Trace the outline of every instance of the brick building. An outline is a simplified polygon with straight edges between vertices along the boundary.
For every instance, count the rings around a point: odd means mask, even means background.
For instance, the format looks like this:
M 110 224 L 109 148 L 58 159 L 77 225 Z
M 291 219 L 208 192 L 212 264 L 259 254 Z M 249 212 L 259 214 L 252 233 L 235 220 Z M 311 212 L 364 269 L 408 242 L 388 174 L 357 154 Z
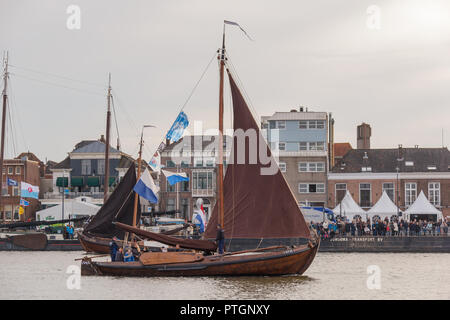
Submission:
M 352 149 L 337 163 L 328 176 L 328 199 L 330 207 L 335 207 L 340 201 L 348 190 L 358 204 L 364 209 L 369 209 L 378 201 L 384 191 L 386 191 L 391 200 L 398 205 L 401 210 L 407 209 L 415 200 L 422 190 L 430 202 L 446 216 L 450 215 L 450 151 L 446 148 L 404 148 L 400 147 L 396 149 Z
M 21 221 L 34 220 L 36 211 L 39 207 L 40 203 L 37 199 L 29 198 L 24 199 L 30 203 L 30 205 L 26 207 L 23 215 L 19 215 L 20 193 L 20 182 L 25 182 L 36 186 L 40 186 L 40 162 L 38 161 L 29 160 L 26 156 L 22 156 L 21 159 L 5 159 L 3 165 L 3 172 L 2 176 L 3 182 L 0 217 L 0 221 L 4 222 L 15 221 Z M 8 186 L 7 183 L 8 178 L 12 179 L 18 182 L 18 186 Z

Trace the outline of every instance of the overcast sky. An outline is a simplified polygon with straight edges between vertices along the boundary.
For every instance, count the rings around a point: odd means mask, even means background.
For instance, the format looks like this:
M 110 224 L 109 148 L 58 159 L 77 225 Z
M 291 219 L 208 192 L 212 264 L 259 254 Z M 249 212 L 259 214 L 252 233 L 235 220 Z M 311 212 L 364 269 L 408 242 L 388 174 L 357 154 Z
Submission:
M 8 128 L 7 157 L 26 150 L 33 152 L 43 160 L 61 161 L 79 140 L 98 139 L 105 131 L 107 73 L 112 73 L 112 85 L 122 149 L 133 156 L 137 155 L 139 132 L 143 124 L 157 125 L 157 129 L 146 129 L 146 146 L 144 154 L 147 161 L 170 126 L 220 44 L 224 19 L 239 22 L 254 41 L 249 41 L 237 27 L 227 27 L 227 51 L 258 116 L 305 106 L 310 110 L 331 112 L 336 120 L 335 137 L 337 142 L 349 142 L 356 148 L 356 125 L 367 121 L 372 127 L 372 148 L 395 148 L 399 143 L 404 146 L 441 147 L 443 129 L 445 146 L 450 140 L 450 1 L 387 0 L 245 1 L 188 0 L 184 1 L 0 0 L 0 51 L 8 50 L 10 57 L 10 100 L 12 127 Z M 204 128 L 216 127 L 217 123 L 218 95 L 218 68 L 215 59 L 185 109 L 193 125 L 195 120 L 204 121 Z M 71 4 L 80 8 L 80 29 L 69 29 L 66 22 L 73 22 L 73 13 L 66 13 Z M 118 136 L 113 124 L 112 139 Z M 230 107 L 227 94 L 226 111 Z

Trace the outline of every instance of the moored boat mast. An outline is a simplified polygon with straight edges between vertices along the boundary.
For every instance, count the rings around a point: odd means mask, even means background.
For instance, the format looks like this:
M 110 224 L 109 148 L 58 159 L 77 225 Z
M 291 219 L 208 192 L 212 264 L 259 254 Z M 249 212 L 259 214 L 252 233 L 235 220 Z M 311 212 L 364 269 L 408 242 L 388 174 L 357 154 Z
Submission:
M 6 55 L 4 59 L 4 69 L 3 80 L 4 82 L 3 95 L 2 122 L 1 140 L 0 169 L 0 174 L 2 174 L 3 170 L 4 154 L 4 142 L 5 138 L 6 120 L 6 114 L 7 98 L 8 100 L 7 94 L 7 90 L 8 68 L 8 52 L 6 52 Z M 3 207 L 2 198 L 0 195 L 0 213 L 4 212 L 3 211 Z M 3 190 L 3 178 L 1 175 L 0 179 L 0 191 Z
M 224 227 L 224 207 L 223 184 L 223 121 L 224 103 L 223 99 L 224 81 L 225 54 L 225 22 L 223 28 L 223 38 L 222 47 L 223 48 L 219 49 L 219 54 L 218 58 L 220 62 L 220 73 L 219 96 L 219 122 L 218 157 L 218 173 L 217 177 L 218 195 L 218 207 L 219 217 L 218 221 L 222 228 Z

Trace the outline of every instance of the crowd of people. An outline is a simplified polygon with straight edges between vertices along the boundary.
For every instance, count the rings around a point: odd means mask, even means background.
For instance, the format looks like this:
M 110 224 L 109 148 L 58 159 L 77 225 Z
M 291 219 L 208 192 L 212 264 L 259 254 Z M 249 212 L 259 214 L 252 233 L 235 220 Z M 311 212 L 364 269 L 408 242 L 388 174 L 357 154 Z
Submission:
M 328 239 L 337 235 L 350 236 L 423 236 L 427 235 L 438 236 L 447 236 L 449 227 L 447 219 L 436 221 L 419 220 L 415 219 L 409 222 L 402 219 L 386 217 L 384 220 L 374 218 L 371 222 L 371 219 L 364 220 L 360 217 L 354 218 L 351 222 L 347 219 L 338 217 L 335 221 L 326 221 L 318 223 L 311 222 L 311 227 L 320 235 L 322 239 Z
M 111 261 L 118 261 L 129 262 L 136 261 L 138 260 L 140 255 L 141 255 L 141 251 L 139 246 L 136 241 L 131 242 L 130 245 L 126 246 L 125 248 L 118 245 L 117 242 L 118 241 L 117 237 L 114 237 L 110 243 L 110 253 Z

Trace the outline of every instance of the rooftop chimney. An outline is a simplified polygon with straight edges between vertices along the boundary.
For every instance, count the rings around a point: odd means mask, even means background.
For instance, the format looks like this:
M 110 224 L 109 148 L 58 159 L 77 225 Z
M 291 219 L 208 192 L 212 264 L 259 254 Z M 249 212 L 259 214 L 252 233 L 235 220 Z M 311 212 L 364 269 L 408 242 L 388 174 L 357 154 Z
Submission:
M 105 143 L 106 142 L 105 139 L 104 135 L 102 134 L 99 141 Z
M 371 129 L 370 125 L 365 123 L 363 123 L 357 127 L 357 149 L 370 149 L 370 145 Z

